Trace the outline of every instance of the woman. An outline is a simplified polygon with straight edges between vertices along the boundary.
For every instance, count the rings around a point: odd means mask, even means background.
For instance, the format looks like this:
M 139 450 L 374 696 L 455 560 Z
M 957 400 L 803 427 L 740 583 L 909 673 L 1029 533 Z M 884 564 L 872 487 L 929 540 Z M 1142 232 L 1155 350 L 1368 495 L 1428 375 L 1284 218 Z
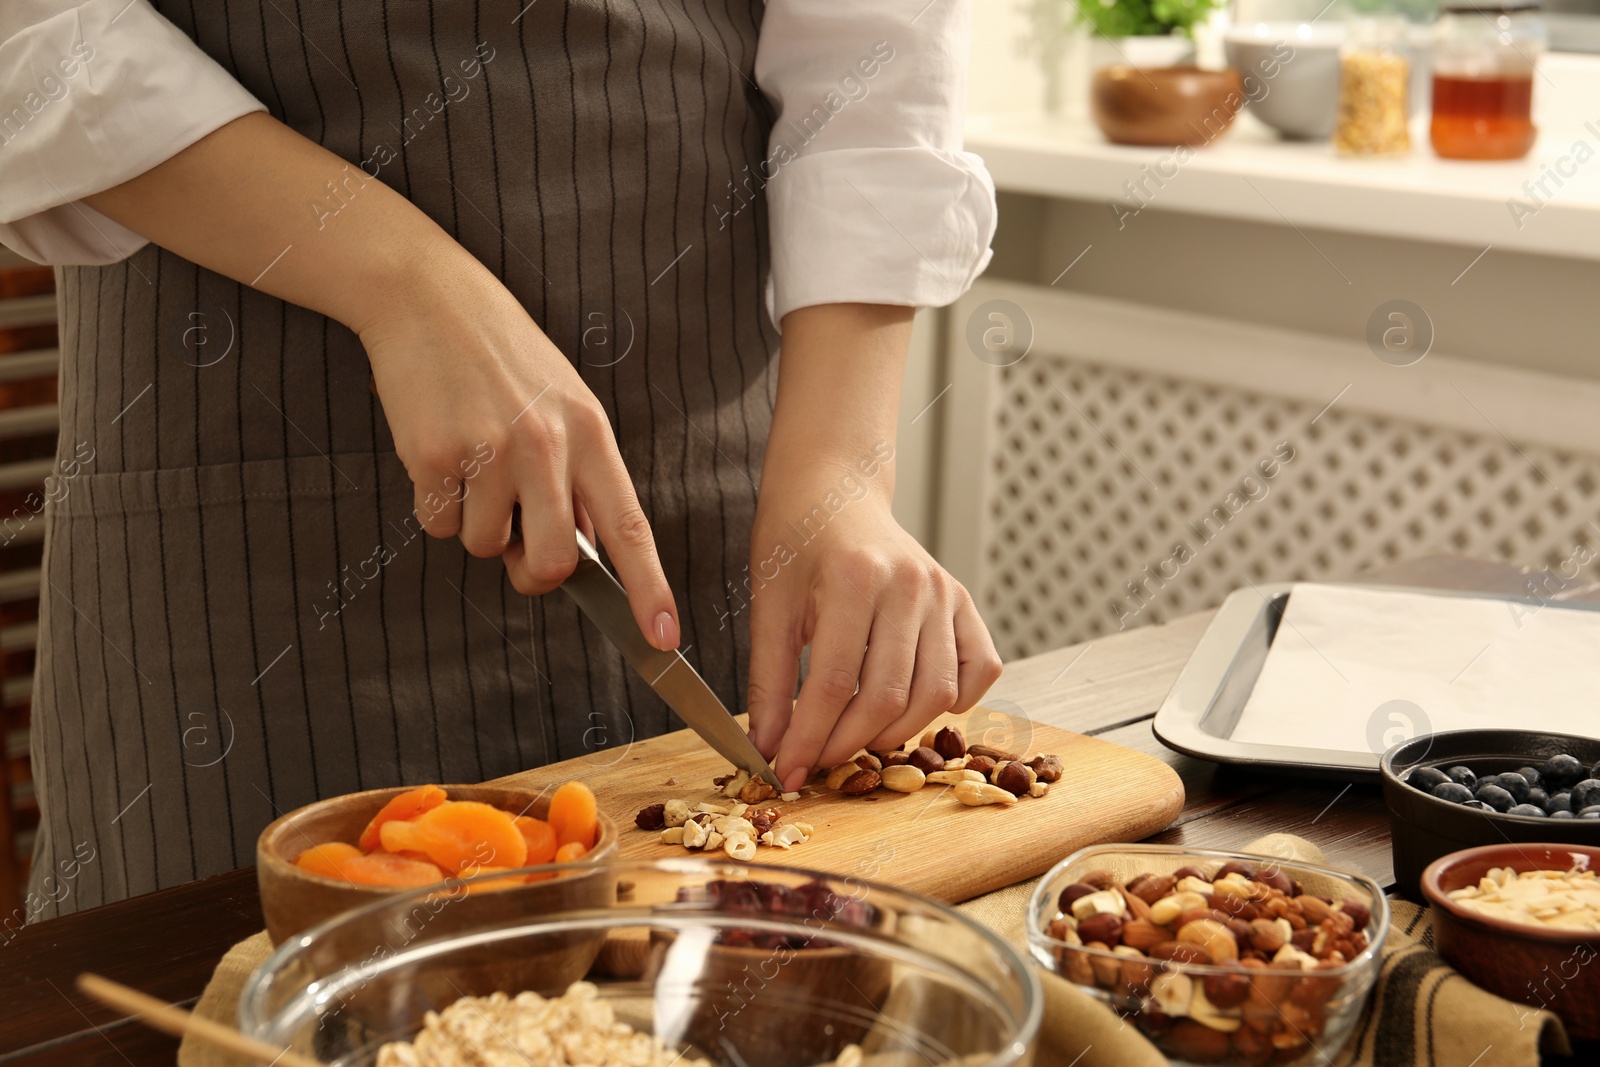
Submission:
M 62 264 L 62 455 L 90 455 L 49 519 L 32 745 L 43 813 L 28 909 L 54 915 L 240 866 L 273 814 L 329 794 L 408 782 L 481 780 L 674 728 L 667 711 L 563 597 L 545 597 L 575 566 L 575 526 L 603 543 L 653 644 L 686 649 L 731 708 L 744 688 L 753 737 L 789 786 L 862 746 L 903 742 L 939 713 L 972 705 L 998 674 L 998 658 L 968 595 L 890 517 L 895 409 L 913 307 L 952 301 L 986 263 L 994 200 L 980 162 L 958 151 L 967 6 L 958 0 L 863 6 L 857 0 L 500 2 L 177 0 L 9 0 L 0 19 L 0 153 L 1 238 L 32 259 Z M 810 667 L 794 701 L 803 647 Z

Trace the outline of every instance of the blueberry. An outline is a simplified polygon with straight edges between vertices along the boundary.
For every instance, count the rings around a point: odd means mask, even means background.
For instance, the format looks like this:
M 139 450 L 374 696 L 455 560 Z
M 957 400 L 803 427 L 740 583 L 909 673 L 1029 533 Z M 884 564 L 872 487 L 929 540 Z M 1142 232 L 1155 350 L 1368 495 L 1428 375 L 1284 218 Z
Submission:
M 1445 773 L 1451 781 L 1458 783 L 1470 789 L 1477 784 L 1477 776 L 1471 768 L 1463 765 L 1458 765 L 1447 769 Z
M 1517 803 L 1512 794 L 1500 786 L 1491 782 L 1481 782 L 1473 796 L 1498 812 L 1506 812 Z
M 1534 817 L 1546 817 L 1545 811 L 1541 808 L 1532 804 L 1523 803 L 1512 806 L 1506 813 L 1512 815 Z
M 1542 785 L 1542 779 L 1541 772 L 1536 768 L 1529 766 L 1524 766 L 1516 769 L 1517 773 L 1521 774 L 1531 787 L 1537 788 Z
M 1594 805 L 1583 808 L 1578 812 L 1576 817 L 1588 819 L 1600 819 L 1600 805 Z
M 1465 803 L 1474 799 L 1471 791 L 1465 786 L 1453 781 L 1448 781 L 1435 786 L 1430 792 L 1436 798 L 1454 803 Z
M 1584 778 L 1584 767 L 1574 756 L 1564 753 L 1552 757 L 1545 762 L 1542 769 L 1542 777 L 1547 789 L 1559 789 L 1567 787 Z
M 1548 794 L 1541 788 L 1535 787 L 1530 789 L 1528 796 L 1524 802 L 1539 807 L 1542 809 L 1548 804 Z
M 1531 789 L 1527 779 L 1517 772 L 1506 772 L 1495 776 L 1498 780 L 1497 784 L 1513 796 L 1519 804 L 1526 802 Z
M 1572 807 L 1570 793 L 1566 792 L 1560 792 L 1550 796 L 1546 804 L 1547 813 L 1554 814 L 1561 811 L 1571 812 Z
M 1557 810 L 1549 813 L 1548 817 L 1554 819 L 1571 819 L 1576 818 L 1570 810 Z
M 1600 804 L 1600 779 L 1589 778 L 1579 782 L 1571 788 L 1571 801 L 1573 809 L 1581 812 L 1585 808 Z
M 1449 777 L 1443 772 L 1435 767 L 1419 766 L 1412 769 L 1405 780 L 1410 785 L 1424 791 L 1430 791 L 1438 785 L 1450 781 Z

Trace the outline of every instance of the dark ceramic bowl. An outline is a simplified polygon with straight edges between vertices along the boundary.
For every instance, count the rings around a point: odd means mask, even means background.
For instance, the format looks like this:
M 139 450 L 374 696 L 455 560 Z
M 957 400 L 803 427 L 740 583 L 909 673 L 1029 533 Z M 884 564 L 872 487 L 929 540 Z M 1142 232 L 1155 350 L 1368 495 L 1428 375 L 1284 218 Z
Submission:
M 1390 812 L 1393 867 L 1398 888 L 1412 900 L 1422 900 L 1419 882 L 1424 869 L 1437 858 L 1465 848 L 1506 843 L 1555 842 L 1600 847 L 1600 820 L 1556 820 L 1473 809 L 1437 798 L 1404 782 L 1405 776 L 1418 765 L 1442 768 L 1466 764 L 1480 775 L 1514 771 L 1519 766 L 1538 763 L 1565 751 L 1589 766 L 1600 760 L 1600 739 L 1570 735 L 1508 730 L 1464 730 L 1421 735 L 1387 750 L 1380 763 L 1383 793 Z
M 1511 844 L 1503 843 L 1455 852 L 1430 863 L 1421 876 L 1422 893 L 1433 907 L 1433 937 L 1436 951 L 1458 971 L 1479 986 L 1506 999 L 1550 1010 L 1561 1018 L 1569 1035 L 1582 1041 L 1600 1041 L 1600 934 L 1551 929 L 1475 913 L 1447 897 L 1451 891 L 1475 884 L 1492 867 L 1509 867 L 1516 871 L 1572 869 L 1579 856 L 1587 856 L 1589 869 L 1600 868 L 1600 848 L 1554 843 Z
M 1096 71 L 1091 82 L 1091 111 L 1096 124 L 1109 141 L 1121 144 L 1155 146 L 1202 146 L 1223 135 L 1245 103 L 1240 76 L 1235 70 L 1210 71 L 1192 67 L 1140 68 L 1116 64 Z

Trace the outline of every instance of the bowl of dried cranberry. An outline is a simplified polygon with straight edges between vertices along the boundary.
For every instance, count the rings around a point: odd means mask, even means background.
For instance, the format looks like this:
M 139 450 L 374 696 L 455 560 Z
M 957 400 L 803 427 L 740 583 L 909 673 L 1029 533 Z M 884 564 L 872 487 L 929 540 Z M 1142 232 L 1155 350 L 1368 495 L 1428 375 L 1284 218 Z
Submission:
M 1364 876 L 1275 857 L 1150 845 L 1103 845 L 1079 850 L 1041 878 L 1025 916 L 1030 950 L 1038 966 L 1079 986 L 1130 1021 L 1173 1061 L 1240 1065 L 1321 1063 L 1333 1057 L 1350 1036 L 1376 980 L 1389 923 L 1388 905 L 1378 884 Z

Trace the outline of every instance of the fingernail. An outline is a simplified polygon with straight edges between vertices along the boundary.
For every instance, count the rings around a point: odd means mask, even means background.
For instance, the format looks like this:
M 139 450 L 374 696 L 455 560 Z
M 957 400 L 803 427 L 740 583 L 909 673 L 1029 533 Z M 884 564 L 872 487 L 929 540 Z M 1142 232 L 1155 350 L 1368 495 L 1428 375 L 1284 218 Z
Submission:
M 675 649 L 679 643 L 679 633 L 676 621 L 670 613 L 662 612 L 656 617 L 655 625 L 656 646 L 662 651 Z
M 792 770 L 783 779 L 785 792 L 798 792 L 805 783 L 809 773 L 807 768 L 800 767 Z

